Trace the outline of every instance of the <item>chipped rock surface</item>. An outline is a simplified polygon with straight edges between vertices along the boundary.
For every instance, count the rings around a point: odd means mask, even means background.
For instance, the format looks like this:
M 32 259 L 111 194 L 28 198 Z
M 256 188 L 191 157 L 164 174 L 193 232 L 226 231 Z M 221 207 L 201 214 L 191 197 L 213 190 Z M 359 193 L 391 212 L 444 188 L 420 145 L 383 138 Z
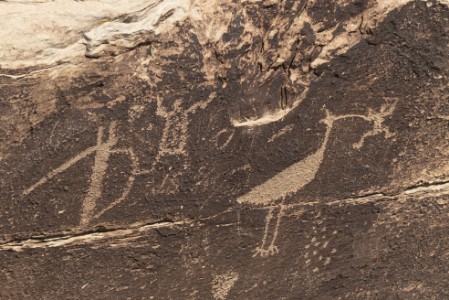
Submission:
M 0 299 L 449 299 L 449 2 L 445 0 L 241 0 L 154 0 L 146 1 L 0 0 L 0 280 Z

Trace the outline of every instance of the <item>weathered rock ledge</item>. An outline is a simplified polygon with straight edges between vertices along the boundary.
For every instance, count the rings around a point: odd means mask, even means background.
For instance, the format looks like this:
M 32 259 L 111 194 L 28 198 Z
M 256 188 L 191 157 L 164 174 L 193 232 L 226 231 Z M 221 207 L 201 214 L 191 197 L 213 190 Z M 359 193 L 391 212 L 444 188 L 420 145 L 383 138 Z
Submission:
M 0 1 L 0 278 L 3 283 L 0 299 L 449 299 L 449 2 L 412 0 L 263 0 L 153 0 L 149 1 L 95 0 L 13 1 Z

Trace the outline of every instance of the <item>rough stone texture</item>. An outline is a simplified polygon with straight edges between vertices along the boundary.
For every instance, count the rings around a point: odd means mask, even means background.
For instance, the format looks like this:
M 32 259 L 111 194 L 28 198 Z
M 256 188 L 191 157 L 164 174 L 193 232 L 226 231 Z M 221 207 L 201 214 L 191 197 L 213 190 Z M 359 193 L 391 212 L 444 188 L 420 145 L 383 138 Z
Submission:
M 382 0 L 256 0 L 238 1 L 226 0 L 92 1 L 8 1 L 0 1 L 0 278 L 0 299 L 449 299 L 449 3 L 445 1 Z

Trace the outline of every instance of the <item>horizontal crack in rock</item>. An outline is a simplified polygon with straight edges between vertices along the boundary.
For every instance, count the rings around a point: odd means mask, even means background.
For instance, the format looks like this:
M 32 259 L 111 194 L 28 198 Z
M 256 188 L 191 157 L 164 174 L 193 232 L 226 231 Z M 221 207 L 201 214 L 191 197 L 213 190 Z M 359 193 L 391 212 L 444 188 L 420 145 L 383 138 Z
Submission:
M 0 250 L 7 250 L 20 251 L 25 249 L 36 248 L 59 247 L 69 245 L 83 245 L 103 242 L 110 240 L 116 240 L 125 238 L 142 236 L 146 232 L 150 230 L 166 227 L 170 227 L 183 225 L 184 226 L 193 223 L 193 221 L 171 221 L 163 220 L 158 222 L 146 223 L 138 223 L 129 225 L 125 227 L 107 228 L 100 226 L 98 226 L 92 229 L 76 232 L 66 232 L 50 234 L 47 236 L 36 236 L 25 238 L 18 238 L 7 240 L 0 242 Z
M 60 247 L 70 245 L 85 245 L 103 242 L 107 244 L 122 239 L 133 237 L 140 237 L 150 230 L 164 228 L 179 226 L 191 226 L 195 224 L 202 226 L 201 222 L 213 219 L 223 214 L 237 211 L 236 207 L 232 207 L 213 216 L 197 219 L 184 220 L 178 221 L 164 220 L 148 223 L 137 223 L 121 227 L 106 227 L 98 226 L 92 229 L 76 232 L 65 232 L 49 234 L 48 236 L 36 236 L 24 238 L 5 239 L 0 242 L 0 250 L 22 251 L 27 249 L 40 248 Z M 330 206 L 337 205 L 357 205 L 369 203 L 397 201 L 400 196 L 415 196 L 413 200 L 421 200 L 430 197 L 436 197 L 449 194 L 449 179 L 448 181 L 428 182 L 418 184 L 408 187 L 401 193 L 392 195 L 388 195 L 382 192 L 376 192 L 364 195 L 327 202 L 316 201 L 282 205 L 284 208 L 309 207 L 324 205 Z M 250 209 L 267 209 L 280 206 L 281 205 L 274 205 L 272 206 L 254 206 Z M 221 227 L 231 226 L 233 223 L 214 225 Z

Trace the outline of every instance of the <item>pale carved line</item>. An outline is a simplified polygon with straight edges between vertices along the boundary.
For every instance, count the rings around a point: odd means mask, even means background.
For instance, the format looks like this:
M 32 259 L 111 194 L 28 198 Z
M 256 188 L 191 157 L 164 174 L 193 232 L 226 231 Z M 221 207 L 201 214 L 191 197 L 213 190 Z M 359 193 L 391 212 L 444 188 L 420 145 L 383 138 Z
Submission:
M 222 150 L 227 147 L 233 138 L 235 133 L 234 131 L 231 131 L 231 133 L 225 141 L 220 146 L 218 143 L 218 138 L 222 136 L 224 134 L 228 132 L 228 129 L 223 129 L 217 133 L 217 134 L 211 139 L 215 141 L 215 145 L 217 149 Z
M 48 173 L 36 183 L 27 189 L 23 191 L 22 195 L 25 196 L 29 194 L 37 188 L 46 183 L 50 180 L 55 176 L 65 171 L 79 161 L 85 158 L 91 154 L 98 151 L 105 150 L 102 148 L 107 148 L 107 144 L 100 144 L 90 147 L 80 153 L 57 168 L 53 170 Z M 103 127 L 100 127 L 98 135 L 103 135 Z
M 81 225 L 85 225 L 91 220 L 96 204 L 102 193 L 104 176 L 108 165 L 108 161 L 111 153 L 110 151 L 113 146 L 115 146 L 117 139 L 115 135 L 116 122 L 112 122 L 109 128 L 109 134 L 108 141 L 105 143 L 102 142 L 103 134 L 103 127 L 100 127 L 97 138 L 97 145 L 105 146 L 96 151 L 95 161 L 93 166 L 89 189 L 86 196 L 83 201 L 81 219 Z
M 286 134 L 291 132 L 292 131 L 294 127 L 293 124 L 291 124 L 284 127 L 279 131 L 275 133 L 269 138 L 268 143 L 272 143 L 273 141 Z
M 269 227 L 267 226 L 265 226 L 261 244 L 255 251 L 254 255 L 252 256 L 257 256 L 261 251 L 265 251 L 266 243 L 266 241 L 268 237 L 269 231 Z M 273 219 L 273 212 L 275 208 L 274 207 L 270 207 L 266 218 L 266 223 L 270 224 L 272 217 Z
M 111 203 L 105 208 L 96 214 L 92 219 L 94 219 L 98 218 L 106 212 L 114 207 L 124 201 L 129 194 L 135 180 L 135 176 L 142 173 L 138 173 L 138 160 L 132 149 L 128 148 L 129 149 L 121 150 L 116 150 L 112 152 L 117 153 L 125 153 L 129 155 L 132 165 L 133 169 L 129 177 L 128 176 L 128 181 L 124 190 L 121 196 L 119 197 Z
M 46 183 L 50 180 L 55 176 L 65 171 L 79 161 L 85 158 L 96 151 L 100 148 L 99 146 L 95 146 L 87 149 L 83 151 L 78 155 L 47 174 L 37 182 L 33 185 L 22 192 L 22 195 L 25 196 L 29 194 L 37 188 Z

